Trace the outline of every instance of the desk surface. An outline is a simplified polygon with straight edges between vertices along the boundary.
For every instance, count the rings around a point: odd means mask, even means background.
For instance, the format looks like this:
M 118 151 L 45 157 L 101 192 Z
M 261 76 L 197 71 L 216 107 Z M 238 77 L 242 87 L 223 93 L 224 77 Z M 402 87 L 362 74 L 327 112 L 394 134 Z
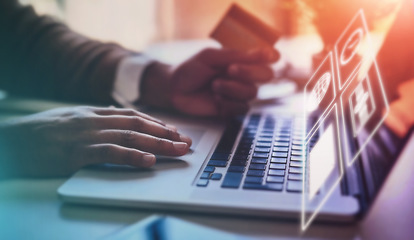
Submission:
M 186 213 L 160 212 L 155 210 L 101 207 L 66 204 L 60 201 L 56 193 L 57 189 L 66 179 L 51 179 L 47 180 L 17 180 L 0 182 L 0 239 L 95 239 L 105 236 L 155 213 L 172 216 L 208 227 L 246 236 L 250 236 L 256 239 L 262 238 L 289 237 L 295 238 L 300 236 L 298 222 L 279 220 L 244 218 L 228 216 L 206 215 Z M 312 238 L 345 239 L 350 239 L 354 237 L 357 231 L 357 225 L 329 225 L 315 223 L 304 235 Z

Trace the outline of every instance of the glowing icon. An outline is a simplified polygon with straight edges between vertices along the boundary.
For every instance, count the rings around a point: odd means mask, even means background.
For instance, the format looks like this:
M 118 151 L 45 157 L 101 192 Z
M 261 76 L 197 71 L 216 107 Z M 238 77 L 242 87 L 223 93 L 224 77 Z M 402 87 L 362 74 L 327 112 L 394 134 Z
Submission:
M 331 81 L 331 74 L 330 72 L 326 72 L 320 77 L 313 89 L 310 96 L 310 104 L 312 104 L 310 107 L 310 109 L 314 109 L 319 105 L 323 98 L 326 94 L 330 83 Z
M 335 97 L 336 97 L 333 71 L 333 60 L 332 53 L 329 53 L 328 55 L 322 62 L 314 74 L 305 86 L 305 106 L 307 111 L 311 112 L 315 110 L 319 107 L 324 109 L 329 107 L 332 104 Z
M 351 166 L 358 158 L 366 146 L 377 132 L 385 119 L 389 111 L 389 105 L 385 91 L 376 61 L 374 61 L 365 76 L 360 80 L 356 74 L 350 81 L 350 84 L 343 90 L 340 96 L 342 122 L 341 127 L 341 133 L 343 134 L 344 144 L 344 152 L 347 166 Z
M 350 23 L 345 30 L 340 36 L 335 44 L 334 48 L 337 70 L 337 75 L 339 90 L 343 88 L 347 85 L 354 74 L 357 74 L 364 60 L 365 61 L 369 59 L 364 59 L 366 54 L 366 48 L 369 44 L 367 43 L 368 29 L 365 20 L 364 16 L 363 11 L 359 11 L 357 15 L 352 19 Z
M 340 58 L 340 62 L 342 66 L 348 64 L 358 51 L 358 49 L 361 44 L 363 36 L 363 29 L 359 28 L 353 32 L 347 40 L 341 52 Z
M 350 108 L 354 137 L 356 137 L 372 115 L 375 109 L 375 102 L 373 99 L 372 91 L 369 83 L 368 76 L 363 81 L 358 84 L 352 94 L 349 100 Z

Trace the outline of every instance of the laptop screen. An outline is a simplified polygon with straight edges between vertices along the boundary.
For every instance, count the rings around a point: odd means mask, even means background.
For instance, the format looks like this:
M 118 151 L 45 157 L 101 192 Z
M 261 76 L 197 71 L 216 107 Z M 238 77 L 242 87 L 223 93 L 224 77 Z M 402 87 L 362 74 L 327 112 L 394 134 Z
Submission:
M 403 100 L 401 87 L 406 81 L 414 78 L 414 54 L 402 54 L 405 49 L 398 44 L 404 43 L 411 46 L 414 39 L 414 5 L 412 1 L 405 1 L 390 8 L 389 27 L 383 27 L 381 32 L 377 30 L 370 15 L 367 22 L 367 10 L 361 8 L 349 21 L 335 40 L 331 40 L 332 46 L 326 44 L 324 56 L 315 66 L 314 73 L 305 86 L 304 95 L 305 117 L 313 120 L 308 123 L 304 150 L 309 155 L 305 173 L 306 184 L 304 189 L 303 206 L 306 212 L 313 206 L 322 205 L 336 186 L 341 184 L 342 193 L 358 196 L 363 210 L 374 198 L 392 167 L 404 143 L 404 139 L 410 132 L 396 113 L 408 111 L 411 96 L 405 96 L 405 101 L 396 106 L 395 102 Z M 301 224 L 305 228 L 315 215 L 309 214 Z M 395 56 L 405 56 L 410 65 Z M 314 198 L 319 193 L 325 198 Z M 410 116 L 401 116 L 405 119 L 410 119 Z

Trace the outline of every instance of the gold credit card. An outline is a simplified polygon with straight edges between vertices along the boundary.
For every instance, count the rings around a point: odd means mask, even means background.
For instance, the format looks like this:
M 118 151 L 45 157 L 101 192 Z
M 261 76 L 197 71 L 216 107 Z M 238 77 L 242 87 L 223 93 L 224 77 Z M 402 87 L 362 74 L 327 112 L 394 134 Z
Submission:
M 210 37 L 220 42 L 223 47 L 241 50 L 247 50 L 260 47 L 268 47 L 272 48 L 280 35 L 278 32 L 271 27 L 236 4 L 233 4 L 211 34 Z

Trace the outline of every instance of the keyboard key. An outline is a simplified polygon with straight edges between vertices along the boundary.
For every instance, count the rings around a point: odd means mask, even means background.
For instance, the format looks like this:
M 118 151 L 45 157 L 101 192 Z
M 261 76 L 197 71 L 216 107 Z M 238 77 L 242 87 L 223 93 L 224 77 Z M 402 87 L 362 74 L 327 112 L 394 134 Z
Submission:
M 272 138 L 273 137 L 273 133 L 260 133 L 259 136 L 261 138 Z
M 241 142 L 243 143 L 247 143 L 252 142 L 255 138 L 255 136 L 253 135 L 249 136 L 251 135 L 245 135 L 241 137 Z
M 246 131 L 242 134 L 242 138 L 254 138 L 256 134 L 257 131 Z
M 233 146 L 241 127 L 241 123 L 240 119 L 232 119 L 230 123 L 228 124 L 226 129 L 222 136 L 218 145 L 215 150 L 218 152 L 226 153 L 230 153 L 230 152 L 233 147 Z
M 248 170 L 247 175 L 248 176 L 250 176 L 263 177 L 265 172 L 261 170 Z
M 273 128 L 269 130 L 267 129 L 262 129 L 262 133 L 273 134 L 274 130 L 274 128 Z
M 292 145 L 292 149 L 295 150 L 302 150 L 302 146 L 296 145 Z
M 204 170 L 204 172 L 214 172 L 215 171 L 215 167 L 211 166 L 206 166 Z
M 252 145 L 251 143 L 244 143 L 240 142 L 238 146 L 238 149 L 250 149 Z
M 244 127 L 250 131 L 257 131 L 257 125 L 259 124 L 252 124 L 250 125 L 246 125 L 248 126 Z
M 197 182 L 197 186 L 202 187 L 206 187 L 208 185 L 209 181 L 208 179 L 201 179 Z
M 275 141 L 280 142 L 289 142 L 290 140 L 290 138 L 288 137 L 277 137 L 276 136 Z
M 266 181 L 268 182 L 272 182 L 283 183 L 284 181 L 284 176 L 268 176 Z
M 304 157 L 302 156 L 291 156 L 291 160 L 294 161 L 303 161 L 304 159 Z
M 243 155 L 247 157 L 251 152 L 251 149 L 249 148 L 247 149 L 237 149 L 235 153 L 235 154 L 239 155 Z
M 231 172 L 227 172 L 222 183 L 221 187 L 226 188 L 238 188 L 242 179 L 243 175 L 242 173 Z
M 249 183 L 245 183 L 243 186 L 244 189 L 252 189 L 263 190 L 278 191 L 282 191 L 283 187 L 283 184 L 279 183 L 268 183 L 264 185 L 260 184 Z
M 254 139 L 255 138 L 244 139 L 242 138 L 239 143 L 240 146 L 248 146 L 252 144 Z
M 290 137 L 290 133 L 282 133 L 278 132 L 280 133 L 276 133 L 276 137 L 279 138 L 289 138 Z
M 283 158 L 273 157 L 271 159 L 271 163 L 285 163 L 287 162 L 287 158 Z
M 302 174 L 298 174 L 290 173 L 289 172 L 288 177 L 289 180 L 302 181 L 303 177 Z
M 292 192 L 302 192 L 302 182 L 300 181 L 288 181 L 287 184 L 287 191 Z
M 249 167 L 249 169 L 258 170 L 265 170 L 266 168 L 266 164 L 251 164 Z
M 292 167 L 289 168 L 289 173 L 297 173 L 301 174 L 302 172 L 302 168 Z
M 217 160 L 222 160 L 227 161 L 230 155 L 231 154 L 225 153 L 220 153 L 217 152 L 213 153 L 213 154 L 210 159 Z
M 220 180 L 222 178 L 222 174 L 220 173 L 213 173 L 210 178 L 212 180 Z
M 291 144 L 296 145 L 303 145 L 303 141 L 297 140 L 295 140 L 291 142 L 293 143 Z
M 264 125 L 261 130 L 263 131 L 261 132 L 268 132 L 273 134 L 271 136 L 269 135 L 268 137 L 273 137 L 273 135 L 274 125 Z
M 271 149 L 269 148 L 256 147 L 254 150 L 254 152 L 256 152 L 269 153 Z
M 269 142 L 257 142 L 256 145 L 256 147 L 270 147 L 273 145 Z
M 201 175 L 200 179 L 209 179 L 211 174 L 210 172 L 203 172 Z
M 303 167 L 303 162 L 297 161 L 291 161 L 290 164 L 291 167 Z
M 228 172 L 243 172 L 245 171 L 245 167 L 243 166 L 231 166 L 228 168 Z
M 275 147 L 274 146 L 273 151 L 278 152 L 288 152 L 289 150 L 289 148 L 287 147 Z
M 246 166 L 247 162 L 247 160 L 232 160 L 232 163 L 231 161 L 230 166 Z
M 293 150 L 291 153 L 291 155 L 302 156 L 303 154 L 303 152 L 301 151 Z
M 285 174 L 285 170 L 281 170 L 271 169 L 268 171 L 268 175 L 277 176 L 284 176 Z
M 282 152 L 273 152 L 272 155 L 272 157 L 287 157 L 288 155 L 288 153 Z
M 208 166 L 222 167 L 226 167 L 227 165 L 227 161 L 214 160 L 210 160 L 208 163 Z
M 251 163 L 264 164 L 268 163 L 267 162 L 267 158 L 252 158 Z
M 275 163 L 271 163 L 269 167 L 271 169 L 282 169 L 282 170 L 286 169 L 286 164 Z
M 264 158 L 268 158 L 269 154 L 267 153 L 254 152 L 253 157 Z
M 239 161 L 247 161 L 248 157 L 248 154 L 244 155 L 240 154 L 235 154 L 233 157 L 233 162 L 234 160 Z
M 260 142 L 264 142 L 271 143 L 272 142 L 272 138 L 258 138 L 258 140 L 256 141 Z
M 287 147 L 289 146 L 289 142 L 283 142 L 276 140 L 276 143 L 275 141 L 274 146 Z
M 262 183 L 263 179 L 262 177 L 246 176 L 245 181 L 245 183 L 253 183 L 260 184 Z
M 251 134 L 255 135 L 257 132 L 257 130 L 251 129 L 244 129 L 244 132 L 242 133 L 247 134 Z

